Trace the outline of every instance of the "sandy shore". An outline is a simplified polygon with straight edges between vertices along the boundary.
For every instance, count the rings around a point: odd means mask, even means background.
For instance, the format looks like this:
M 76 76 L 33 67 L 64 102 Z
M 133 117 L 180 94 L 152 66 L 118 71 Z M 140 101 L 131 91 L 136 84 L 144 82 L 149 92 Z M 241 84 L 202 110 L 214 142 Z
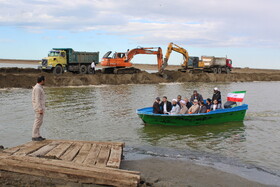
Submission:
M 190 161 L 173 160 L 169 159 L 155 157 L 142 160 L 123 161 L 121 167 L 124 169 L 132 170 L 141 172 L 142 186 L 169 187 L 174 187 L 172 186 L 181 187 L 191 186 L 196 187 L 215 187 L 219 186 L 246 187 L 251 186 L 257 187 L 268 186 L 257 182 L 251 181 L 233 174 L 228 173 L 209 167 L 195 164 Z

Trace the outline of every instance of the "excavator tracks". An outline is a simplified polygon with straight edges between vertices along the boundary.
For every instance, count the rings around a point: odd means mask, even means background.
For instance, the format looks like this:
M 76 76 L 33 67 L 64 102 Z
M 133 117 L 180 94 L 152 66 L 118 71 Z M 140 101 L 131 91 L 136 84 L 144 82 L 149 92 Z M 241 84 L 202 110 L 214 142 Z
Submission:
M 130 68 L 104 68 L 102 69 L 102 73 L 107 74 L 134 74 L 142 72 L 140 71 L 142 70 L 132 67 Z

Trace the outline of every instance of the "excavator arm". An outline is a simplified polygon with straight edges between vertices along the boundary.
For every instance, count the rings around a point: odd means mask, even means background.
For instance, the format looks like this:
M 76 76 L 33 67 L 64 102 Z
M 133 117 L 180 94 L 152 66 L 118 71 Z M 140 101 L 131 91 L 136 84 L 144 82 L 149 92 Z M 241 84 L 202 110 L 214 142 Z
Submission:
M 171 51 L 175 51 L 182 54 L 184 59 L 184 61 L 182 65 L 183 68 L 184 66 L 184 68 L 188 66 L 189 56 L 188 51 L 183 48 L 171 42 L 172 43 L 169 43 L 165 57 L 163 62 L 164 66 L 167 66 L 170 55 L 173 52 Z
M 131 50 L 126 53 L 126 60 L 124 61 L 129 62 L 132 60 L 135 55 L 140 54 L 146 54 L 157 55 L 157 60 L 158 70 L 161 74 L 162 73 L 165 67 L 163 65 L 163 58 L 162 49 L 159 47 L 153 47 L 149 48 L 136 48 Z M 156 49 L 158 50 L 153 50 Z

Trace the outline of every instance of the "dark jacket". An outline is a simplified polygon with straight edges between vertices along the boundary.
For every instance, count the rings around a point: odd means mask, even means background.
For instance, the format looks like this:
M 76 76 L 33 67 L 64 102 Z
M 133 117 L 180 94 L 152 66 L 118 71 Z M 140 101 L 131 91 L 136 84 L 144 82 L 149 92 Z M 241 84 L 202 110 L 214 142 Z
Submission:
M 156 102 L 154 102 L 153 107 L 153 113 L 158 114 L 162 114 L 162 112 L 160 108 L 160 104 Z
M 201 105 L 198 113 L 206 113 L 207 111 L 207 109 L 205 105 L 202 106 Z
M 215 99 L 216 101 L 217 99 L 218 103 L 221 103 L 221 93 L 222 92 L 218 91 L 217 92 L 213 94 L 212 99 L 212 103 Z
M 190 101 L 190 102 L 194 103 L 192 102 L 196 99 L 199 101 L 197 102 L 203 101 L 203 99 L 202 95 L 198 94 L 196 97 L 193 95 L 191 96 Z
M 167 101 L 166 104 L 167 113 L 168 112 L 170 112 L 172 108 L 172 106 L 171 102 Z M 164 104 L 163 100 L 160 104 L 160 108 L 162 113 L 164 113 Z
M 186 104 L 186 105 L 188 109 L 193 105 L 191 104 L 193 103 L 189 102 L 187 103 Z
M 208 110 L 212 109 L 211 108 L 211 104 L 206 103 L 205 105 Z
M 177 105 L 181 108 L 181 106 L 180 101 L 177 101 Z

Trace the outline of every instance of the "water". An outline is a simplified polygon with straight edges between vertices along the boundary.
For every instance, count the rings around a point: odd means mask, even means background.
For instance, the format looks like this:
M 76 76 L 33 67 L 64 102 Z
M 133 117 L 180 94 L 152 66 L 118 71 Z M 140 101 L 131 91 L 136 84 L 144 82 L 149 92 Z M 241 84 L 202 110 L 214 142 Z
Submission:
M 103 141 L 120 141 L 126 143 L 126 153 L 133 157 L 134 153 L 145 155 L 152 155 L 204 160 L 208 162 L 220 162 L 245 168 L 255 166 L 280 176 L 280 166 L 279 162 L 280 148 L 280 108 L 278 96 L 280 92 L 280 82 L 247 82 L 245 83 L 184 83 L 141 85 L 121 85 L 115 86 L 109 85 L 82 87 L 45 88 L 47 99 L 47 109 L 43 126 L 43 135 L 50 139 L 69 139 Z M 224 100 L 227 93 L 232 91 L 247 90 L 247 94 L 244 101 L 249 107 L 244 122 L 238 122 L 216 125 L 209 125 L 189 127 L 144 126 L 142 121 L 135 113 L 136 109 L 153 105 L 154 97 L 166 95 L 170 101 L 179 94 L 189 97 L 195 88 L 206 98 L 212 96 L 212 91 L 215 86 L 221 90 Z M 31 89 L 2 89 L 0 93 L 0 143 L 6 147 L 10 147 L 25 143 L 31 139 L 31 132 L 34 116 L 31 104 Z
M 14 67 L 23 68 L 33 68 L 37 69 L 39 65 L 39 63 L 37 64 L 23 64 L 25 63 L 21 64 L 9 63 L 0 63 L 0 68 L 10 68 Z

